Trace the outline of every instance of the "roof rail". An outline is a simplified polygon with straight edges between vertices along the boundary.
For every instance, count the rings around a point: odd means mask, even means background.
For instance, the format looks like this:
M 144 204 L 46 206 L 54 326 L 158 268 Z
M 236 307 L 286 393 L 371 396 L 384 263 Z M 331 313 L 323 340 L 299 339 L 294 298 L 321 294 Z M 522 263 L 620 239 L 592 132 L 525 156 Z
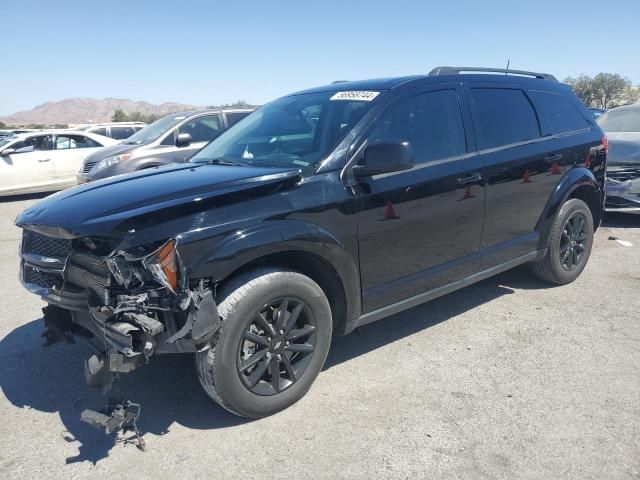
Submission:
M 545 80 L 558 81 L 552 74 L 510 69 L 493 68 L 471 67 L 462 67 L 440 66 L 433 69 L 429 72 L 429 76 L 453 75 L 460 74 L 463 72 L 476 72 L 497 73 L 512 74 L 514 75 L 529 76 Z

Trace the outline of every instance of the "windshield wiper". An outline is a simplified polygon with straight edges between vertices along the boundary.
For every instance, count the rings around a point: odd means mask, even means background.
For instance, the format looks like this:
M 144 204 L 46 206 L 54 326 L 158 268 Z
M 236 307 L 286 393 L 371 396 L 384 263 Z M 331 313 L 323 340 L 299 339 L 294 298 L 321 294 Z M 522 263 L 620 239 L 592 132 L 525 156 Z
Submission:
M 227 159 L 223 158 L 219 157 L 221 158 L 209 159 L 202 163 L 204 163 L 218 165 L 239 166 L 248 166 L 247 164 Z

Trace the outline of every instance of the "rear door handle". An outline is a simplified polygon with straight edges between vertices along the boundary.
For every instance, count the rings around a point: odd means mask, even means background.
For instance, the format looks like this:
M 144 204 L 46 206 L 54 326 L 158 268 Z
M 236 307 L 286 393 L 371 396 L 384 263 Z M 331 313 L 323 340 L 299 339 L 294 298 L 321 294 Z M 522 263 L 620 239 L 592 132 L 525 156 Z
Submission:
M 467 175 L 466 175 L 457 179 L 457 184 L 460 185 L 467 185 L 481 182 L 483 178 L 481 173 L 472 173 Z
M 558 162 L 562 160 L 563 156 L 561 153 L 553 153 L 555 154 L 550 154 L 545 157 L 545 161 L 550 162 Z
M 38 160 L 39 163 L 43 163 L 48 162 L 51 160 L 49 159 L 42 159 Z

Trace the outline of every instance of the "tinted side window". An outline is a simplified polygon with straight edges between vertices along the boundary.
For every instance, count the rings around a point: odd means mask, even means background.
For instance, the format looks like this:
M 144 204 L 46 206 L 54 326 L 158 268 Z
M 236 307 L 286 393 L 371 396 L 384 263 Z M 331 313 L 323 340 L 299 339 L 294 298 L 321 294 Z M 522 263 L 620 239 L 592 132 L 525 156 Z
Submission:
M 586 128 L 589 126 L 587 122 L 576 106 L 569 99 L 562 95 L 550 92 L 536 91 L 530 91 L 533 102 L 549 124 L 553 134 L 574 131 Z
M 93 133 L 98 135 L 107 136 L 108 136 L 108 133 L 106 128 L 104 127 L 99 128 L 90 130 L 89 129 L 90 133 Z
M 376 121 L 376 125 L 368 140 L 371 143 L 393 140 L 405 140 L 411 143 L 416 163 L 422 163 L 466 154 L 466 142 L 463 121 L 457 94 L 453 89 L 424 93 L 403 101 L 384 112 Z
M 227 112 L 229 113 L 225 113 L 227 119 L 228 127 L 230 127 L 236 123 L 243 118 L 247 116 L 250 112 Z
M 514 89 L 484 88 L 473 88 L 471 91 L 477 117 L 474 122 L 477 135 L 477 145 L 479 150 L 520 142 L 540 137 L 540 130 L 538 120 L 533 106 L 522 90 Z
M 37 136 L 29 138 L 23 141 L 13 145 L 11 148 L 15 149 L 17 153 L 24 153 L 30 151 L 36 151 L 51 150 L 52 146 L 51 137 L 47 135 L 43 136 Z
M 117 127 L 111 126 L 111 138 L 119 140 L 126 139 L 132 135 L 133 135 L 134 131 L 133 127 Z
M 179 134 L 186 133 L 190 134 L 193 142 L 207 142 L 212 140 L 218 136 L 221 132 L 220 116 L 216 114 L 217 115 L 211 115 L 199 117 L 191 120 L 179 127 Z
M 174 132 L 170 132 L 162 141 L 160 144 L 160 145 L 167 146 L 171 146 L 175 145 Z
M 101 145 L 89 138 L 82 135 L 57 135 L 56 140 L 56 150 L 72 149 L 79 148 L 92 148 L 101 147 Z

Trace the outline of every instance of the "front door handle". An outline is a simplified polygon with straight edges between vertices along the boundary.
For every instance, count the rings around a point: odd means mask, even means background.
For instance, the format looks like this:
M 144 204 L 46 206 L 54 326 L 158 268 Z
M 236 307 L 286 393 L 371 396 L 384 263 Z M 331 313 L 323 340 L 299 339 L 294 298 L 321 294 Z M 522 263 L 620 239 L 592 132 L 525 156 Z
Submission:
M 38 160 L 39 163 L 43 163 L 48 162 L 52 159 L 42 159 Z
M 462 186 L 467 185 L 473 184 L 481 182 L 483 178 L 481 173 L 473 173 L 466 175 L 457 179 L 457 184 Z
M 550 162 L 558 162 L 562 160 L 563 156 L 561 153 L 553 153 L 555 154 L 550 154 L 545 157 L 545 161 Z

